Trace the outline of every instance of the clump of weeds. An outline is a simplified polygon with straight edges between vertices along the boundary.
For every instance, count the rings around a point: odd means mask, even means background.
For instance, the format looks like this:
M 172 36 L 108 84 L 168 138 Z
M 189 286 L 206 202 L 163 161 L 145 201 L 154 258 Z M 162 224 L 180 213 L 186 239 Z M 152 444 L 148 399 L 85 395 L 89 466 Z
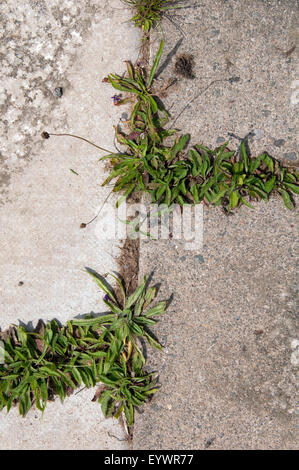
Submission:
M 298 173 L 295 169 L 286 167 L 266 153 L 259 154 L 256 158 L 249 156 L 244 140 L 241 144 L 239 153 L 228 149 L 229 141 L 214 150 L 200 144 L 195 144 L 186 152 L 190 139 L 189 134 L 179 136 L 177 130 L 165 127 L 169 120 L 169 115 L 159 99 L 152 91 L 152 85 L 162 54 L 164 44 L 162 40 L 151 68 L 148 74 L 143 68 L 126 61 L 127 71 L 125 76 L 111 74 L 103 80 L 125 95 L 124 102 L 130 100 L 135 103 L 129 121 L 129 132 L 125 132 L 115 125 L 116 140 L 124 147 L 124 152 L 112 153 L 92 143 L 96 147 L 108 153 L 100 161 L 109 159 L 111 163 L 111 170 L 103 185 L 115 180 L 113 192 L 121 192 L 122 196 L 117 202 L 117 206 L 132 194 L 150 193 L 152 202 L 170 205 L 176 203 L 182 206 L 186 204 L 195 204 L 203 202 L 207 205 L 221 206 L 227 214 L 243 205 L 253 208 L 252 203 L 256 200 L 268 201 L 273 194 L 280 195 L 286 207 L 291 210 L 295 207 L 294 194 L 299 194 Z M 48 138 L 52 134 L 44 133 L 44 137 Z M 172 144 L 167 143 L 172 136 Z
M 130 6 L 134 11 L 135 15 L 131 19 L 135 26 L 142 28 L 143 31 L 148 34 L 151 30 L 155 28 L 160 24 L 162 17 L 166 12 L 180 8 L 182 7 L 178 4 L 174 4 L 174 0 L 122 0 L 124 4 Z
M 8 413 L 12 406 L 18 404 L 20 414 L 24 417 L 33 405 L 43 413 L 48 401 L 58 395 L 62 401 L 76 389 L 82 385 L 88 388 L 101 384 L 97 390 L 93 401 L 100 403 L 104 416 L 117 418 L 124 413 L 128 427 L 134 424 L 134 409 L 143 405 L 158 389 L 155 374 L 146 372 L 144 355 L 140 347 L 140 338 L 159 350 L 161 346 L 148 329 L 156 323 L 155 317 L 161 315 L 166 307 L 166 301 L 160 301 L 153 307 L 149 308 L 156 295 L 156 288 L 147 286 L 146 277 L 132 294 L 128 295 L 123 283 L 118 277 L 111 275 L 117 283 L 121 295 L 117 296 L 104 277 L 87 268 L 87 272 L 92 276 L 104 294 L 104 302 L 110 311 L 98 317 L 86 316 L 85 318 L 72 320 L 62 327 L 55 319 L 45 324 L 40 320 L 34 332 L 27 331 L 23 326 L 12 326 L 5 332 L 1 333 L 0 345 L 4 359 L 4 364 L 0 364 L 0 410 L 6 407 Z

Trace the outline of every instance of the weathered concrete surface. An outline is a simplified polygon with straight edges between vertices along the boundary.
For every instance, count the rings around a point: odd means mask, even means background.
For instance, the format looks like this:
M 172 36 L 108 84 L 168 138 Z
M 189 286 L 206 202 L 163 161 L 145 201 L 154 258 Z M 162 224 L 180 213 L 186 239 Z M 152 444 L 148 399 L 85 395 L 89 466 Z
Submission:
M 97 237 L 96 222 L 83 229 L 79 229 L 81 222 L 88 222 L 97 212 L 110 189 L 100 188 L 105 176 L 102 163 L 98 163 L 98 157 L 104 154 L 82 142 L 68 138 L 51 138 L 47 141 L 41 141 L 40 134 L 43 130 L 75 133 L 86 137 L 113 151 L 114 131 L 112 126 L 118 122 L 121 113 L 119 108 L 113 106 L 113 89 L 101 81 L 110 72 L 122 73 L 125 59 L 137 60 L 140 35 L 128 24 L 129 14 L 119 1 L 71 1 L 29 1 L 17 3 L 10 0 L 1 3 L 2 53 L 1 95 L 2 99 L 1 118 L 2 188 L 0 212 L 1 228 L 1 249 L 0 254 L 1 304 L 0 327 L 4 330 L 9 324 L 21 322 L 35 324 L 40 317 L 46 320 L 56 318 L 63 322 L 80 314 L 103 311 L 102 296 L 93 282 L 83 271 L 84 265 L 103 273 L 117 269 L 118 242 L 112 243 Z M 67 449 L 104 448 L 126 448 L 128 444 L 108 435 L 108 431 L 120 438 L 124 438 L 121 426 L 111 421 L 104 421 L 98 404 L 90 403 L 93 391 L 89 390 L 69 398 L 62 407 L 58 402 L 50 404 L 42 419 L 33 409 L 24 420 L 17 417 L 17 409 L 8 414 L 1 412 L 0 448 L 63 448 Z M 53 90 L 61 86 L 64 92 L 61 98 L 54 96 Z M 69 169 L 77 171 L 78 176 Z
M 274 157 L 295 160 L 298 156 L 299 53 L 299 6 L 297 0 L 279 1 L 255 0 L 248 2 L 237 0 L 207 0 L 193 2 L 195 6 L 189 9 L 182 9 L 173 17 L 175 25 L 165 20 L 163 26 L 165 33 L 165 52 L 163 56 L 166 60 L 160 69 L 161 86 L 170 78 L 177 78 L 177 83 L 168 89 L 168 97 L 163 96 L 163 101 L 169 107 L 175 126 L 191 134 L 193 143 L 202 142 L 206 145 L 216 146 L 230 138 L 232 148 L 240 143 L 227 134 L 231 132 L 242 138 L 252 131 L 256 135 L 249 140 L 253 154 L 265 149 Z M 187 79 L 175 73 L 174 66 L 177 57 L 182 54 L 190 54 L 194 56 L 194 79 Z M 152 52 L 156 52 L 161 36 L 157 34 L 153 39 Z
M 1 417 L 1 426 L 0 435 L 1 449 L 16 450 L 14 449 L 51 450 L 92 450 L 127 449 L 128 445 L 122 428 L 116 420 L 105 419 L 99 406 L 91 401 L 94 395 L 94 390 L 84 390 L 77 395 L 73 395 L 65 400 L 63 404 L 58 400 L 48 405 L 42 418 L 40 412 L 32 409 L 24 419 L 20 418 L 15 407 L 7 416 L 4 410 Z
M 203 449 L 209 440 L 213 440 L 212 449 L 285 449 L 296 448 L 298 434 L 296 414 L 296 372 L 299 364 L 295 341 L 298 337 L 298 324 L 296 304 L 296 257 L 298 249 L 296 242 L 295 215 L 282 208 L 281 202 L 274 200 L 271 205 L 259 204 L 254 213 L 245 207 L 232 217 L 227 217 L 217 209 L 204 210 L 204 246 L 201 252 L 184 250 L 184 243 L 172 241 L 141 242 L 140 275 L 154 271 L 153 283 L 161 283 L 160 299 L 169 298 L 173 293 L 173 299 L 167 311 L 153 330 L 164 345 L 163 352 L 149 352 L 149 367 L 158 371 L 162 388 L 152 401 L 137 418 L 134 431 L 134 449 Z
M 298 430 L 296 418 L 296 387 L 298 364 L 298 332 L 296 275 L 297 245 L 296 214 L 288 211 L 280 200 L 274 198 L 269 204 L 258 203 L 255 211 L 245 208 L 228 218 L 218 209 L 204 209 L 204 245 L 202 251 L 185 251 L 183 241 L 143 241 L 141 245 L 140 275 L 154 271 L 154 281 L 161 284 L 160 298 L 166 298 L 173 294 L 173 299 L 166 313 L 154 330 L 165 346 L 163 352 L 149 352 L 150 367 L 160 372 L 161 390 L 137 418 L 134 435 L 134 448 L 141 449 L 293 449 L 298 446 Z M 298 3 L 294 1 L 206 1 L 196 3 L 197 9 L 181 10 L 174 19 L 185 35 L 177 53 L 194 54 L 196 79 L 180 78 L 163 99 L 175 118 L 194 96 L 207 88 L 213 80 L 224 80 L 213 84 L 194 101 L 175 123 L 182 131 L 191 133 L 192 141 L 215 146 L 228 137 L 228 131 L 243 137 L 252 130 L 259 130 L 251 141 L 252 153 L 267 150 L 276 157 L 293 158 L 298 148 L 298 105 L 291 101 L 291 83 L 298 78 L 298 47 L 287 57 L 279 50 L 288 51 L 296 37 L 296 21 L 298 17 Z M 165 20 L 166 58 L 180 37 L 180 31 Z M 161 85 L 173 74 L 174 56 L 160 75 Z M 280 149 L 273 141 L 285 139 Z M 151 53 L 156 50 L 159 39 L 157 35 Z M 228 79 L 239 75 L 240 80 L 230 83 Z M 239 143 L 233 140 L 232 147 Z

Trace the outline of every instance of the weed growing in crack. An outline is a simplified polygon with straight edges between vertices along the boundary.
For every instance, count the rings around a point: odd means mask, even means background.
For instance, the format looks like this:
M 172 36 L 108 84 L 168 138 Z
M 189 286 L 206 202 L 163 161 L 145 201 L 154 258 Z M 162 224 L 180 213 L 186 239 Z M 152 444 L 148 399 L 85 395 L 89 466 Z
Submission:
M 255 158 L 249 157 L 244 140 L 241 144 L 239 153 L 228 150 L 229 141 L 213 150 L 199 144 L 194 145 L 187 153 L 185 149 L 190 139 L 190 134 L 178 136 L 176 129 L 164 129 L 170 117 L 159 99 L 152 93 L 151 88 L 163 51 L 163 40 L 160 46 L 148 76 L 144 69 L 127 61 L 127 77 L 111 74 L 103 80 L 111 84 L 115 89 L 130 95 L 122 101 L 136 101 L 129 121 L 130 131 L 127 135 L 115 125 L 116 140 L 127 149 L 122 153 L 109 153 L 99 160 L 111 159 L 112 171 L 102 186 L 116 179 L 113 192 L 121 191 L 123 195 L 117 202 L 117 206 L 134 192 L 146 192 L 150 194 L 153 202 L 169 205 L 176 202 L 181 205 L 203 203 L 207 205 L 221 206 L 227 214 L 243 204 L 253 209 L 251 202 L 260 199 L 268 201 L 271 195 L 277 194 L 281 196 L 286 207 L 291 210 L 295 207 L 293 194 L 299 194 L 298 171 L 286 167 L 266 153 L 262 154 Z M 171 136 L 175 136 L 174 142 L 168 146 L 165 141 Z M 47 138 L 52 134 L 44 132 L 43 136 Z M 92 143 L 95 147 L 108 151 Z
M 271 194 L 275 193 L 280 194 L 288 210 L 294 208 L 293 194 L 299 194 L 298 173 L 294 170 L 285 168 L 265 152 L 254 159 L 248 156 L 244 141 L 241 144 L 241 155 L 228 149 L 228 142 L 214 150 L 197 144 L 186 153 L 184 150 L 190 139 L 189 134 L 178 136 L 170 147 L 165 144 L 165 139 L 178 133 L 175 129 L 164 130 L 163 126 L 168 122 L 168 114 L 157 98 L 151 94 L 151 87 L 163 50 L 162 40 L 147 81 L 144 71 L 127 62 L 128 78 L 109 74 L 108 80 L 114 88 L 135 96 L 136 103 L 130 118 L 130 133 L 126 135 L 115 128 L 117 141 L 128 148 L 125 153 L 111 154 L 101 158 L 100 160 L 111 158 L 113 169 L 103 185 L 116 178 L 114 192 L 122 190 L 124 194 L 117 204 L 126 198 L 134 191 L 150 192 L 153 203 L 163 203 L 169 205 L 173 203 L 183 204 L 196 204 L 203 201 L 207 204 L 221 205 L 227 214 L 243 204 L 253 208 L 249 201 L 261 199 L 268 201 Z M 163 112 L 163 118 L 158 117 Z
M 161 345 L 148 329 L 156 323 L 153 317 L 159 316 L 165 311 L 166 301 L 158 302 L 153 308 L 148 308 L 156 295 L 156 287 L 147 287 L 146 276 L 135 292 L 128 296 L 124 286 L 119 278 L 112 275 L 118 285 L 122 296 L 120 301 L 104 278 L 88 268 L 87 271 L 105 294 L 104 301 L 110 312 L 94 318 L 89 315 L 82 319 L 75 319 L 62 326 L 55 320 L 45 324 L 40 320 L 34 332 L 27 331 L 23 326 L 13 326 L 1 334 L 0 346 L 3 350 L 5 363 L 0 365 L 0 410 L 6 407 L 8 413 L 12 406 L 18 404 L 20 414 L 24 417 L 34 404 L 43 413 L 48 401 L 58 395 L 62 401 L 83 384 L 89 388 L 101 383 L 93 400 L 100 402 L 103 413 L 106 417 L 113 416 L 117 418 L 124 412 L 128 426 L 132 426 L 134 422 L 134 407 L 142 406 L 157 390 L 155 374 L 145 372 L 145 358 L 140 347 L 139 337 L 146 341 L 153 347 L 161 349 Z
M 155 28 L 159 25 L 163 15 L 168 11 L 177 9 L 182 7 L 179 5 L 175 5 L 173 1 L 171 0 L 122 0 L 124 4 L 128 5 L 134 10 L 135 14 L 131 19 L 135 26 L 142 28 L 143 31 L 148 34 L 151 30 Z

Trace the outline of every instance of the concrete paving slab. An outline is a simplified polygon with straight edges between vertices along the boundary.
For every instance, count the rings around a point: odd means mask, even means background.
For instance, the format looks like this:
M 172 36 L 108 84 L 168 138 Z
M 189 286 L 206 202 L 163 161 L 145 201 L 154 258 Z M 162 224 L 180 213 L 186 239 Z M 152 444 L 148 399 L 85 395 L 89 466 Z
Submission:
M 172 240 L 142 241 L 140 249 L 140 275 L 154 271 L 153 282 L 161 283 L 160 298 L 167 298 L 173 293 L 173 299 L 166 313 L 154 330 L 164 345 L 163 352 L 149 351 L 149 367 L 160 372 L 161 390 L 137 418 L 134 433 L 134 449 L 295 449 L 298 445 L 298 422 L 296 414 L 296 389 L 298 378 L 298 351 L 297 282 L 296 269 L 298 232 L 296 213 L 290 213 L 279 199 L 273 198 L 269 204 L 259 203 L 254 211 L 244 207 L 228 218 L 218 209 L 203 209 L 204 244 L 202 250 L 184 250 L 185 242 Z M 298 1 L 255 1 L 251 2 L 207 0 L 193 3 L 197 7 L 178 11 L 172 22 L 164 21 L 163 28 L 166 45 L 158 89 L 170 79 L 177 78 L 177 82 L 163 96 L 163 101 L 170 110 L 176 126 L 191 134 L 192 142 L 215 146 L 227 140 L 229 131 L 242 138 L 252 130 L 256 134 L 249 142 L 253 154 L 267 150 L 276 158 L 297 159 L 298 144 L 298 102 L 292 98 L 294 80 L 298 80 L 298 50 L 297 35 Z M 175 74 L 174 67 L 177 56 L 184 53 L 194 55 L 194 79 L 189 79 Z M 151 56 L 155 53 L 161 36 L 157 33 L 153 38 Z M 231 147 L 236 149 L 240 141 L 232 139 Z
M 275 200 L 268 205 L 260 203 L 254 212 L 245 207 L 229 218 L 217 209 L 204 210 L 204 245 L 201 251 L 184 250 L 184 242 L 171 240 L 141 242 L 140 275 L 154 271 L 153 283 L 161 283 L 160 298 L 165 299 L 174 294 L 167 311 L 153 330 L 164 346 L 163 352 L 150 351 L 148 367 L 159 372 L 161 390 L 137 418 L 134 430 L 134 449 L 202 449 L 209 447 L 216 449 L 296 449 L 298 434 L 296 408 L 296 389 L 298 382 L 298 365 L 296 343 L 298 335 L 296 258 L 298 251 L 298 234 L 295 215 L 282 208 L 281 201 Z
M 49 403 L 42 418 L 40 412 L 32 409 L 24 419 L 19 416 L 17 408 L 13 409 L 6 415 L 5 410 L 1 416 L 0 449 L 13 450 L 17 449 L 44 450 L 107 450 L 114 449 L 124 450 L 129 448 L 122 428 L 115 419 L 105 419 L 99 406 L 91 401 L 94 395 L 94 390 L 82 390 L 78 395 L 73 395 L 67 398 L 62 405 L 59 400 Z
M 266 149 L 273 157 L 293 161 L 298 158 L 299 51 L 299 27 L 298 14 L 299 8 L 297 0 L 279 1 L 255 0 L 248 2 L 237 0 L 207 0 L 192 2 L 193 8 L 177 10 L 176 14 L 171 16 L 172 22 L 163 20 L 163 32 L 152 36 L 152 55 L 156 53 L 161 37 L 165 37 L 165 48 L 159 74 L 161 87 L 171 79 L 177 80 L 162 97 L 172 116 L 172 123 L 183 131 L 191 133 L 193 143 L 201 142 L 206 145 L 217 146 L 229 139 L 233 148 L 239 145 L 239 140 L 229 136 L 230 132 L 242 138 L 251 132 L 255 134 L 249 141 L 252 153 L 259 152 Z M 194 60 L 193 79 L 187 78 L 177 73 L 175 69 L 176 60 L 183 54 L 192 55 Z M 159 85 L 155 86 L 159 94 Z
M 118 240 L 113 243 L 98 236 L 96 222 L 80 230 L 80 223 L 89 221 L 97 212 L 111 188 L 100 188 L 105 176 L 103 165 L 97 159 L 104 154 L 82 142 L 68 138 L 51 138 L 44 142 L 40 137 L 41 131 L 70 132 L 84 136 L 104 147 L 113 150 L 114 133 L 113 126 L 127 109 L 113 107 L 113 90 L 101 81 L 109 72 L 122 73 L 125 59 L 137 60 L 139 46 L 139 33 L 127 23 L 130 14 L 118 0 L 100 2 L 80 0 L 75 4 L 71 1 L 27 1 L 19 3 L 9 0 L 1 6 L 2 49 L 3 63 L 1 79 L 1 130 L 1 177 L 2 187 L 0 212 L 1 228 L 0 275 L 1 281 L 1 305 L 0 326 L 2 330 L 12 323 L 24 323 L 34 327 L 40 317 L 46 321 L 55 317 L 62 322 L 84 313 L 105 311 L 101 293 L 83 269 L 86 265 L 101 273 L 117 270 Z M 57 400 L 46 410 L 43 417 L 32 410 L 25 419 L 18 418 L 16 409 L 8 415 L 1 413 L 0 448 L 20 449 L 41 448 L 79 449 L 92 448 L 128 448 L 128 443 L 109 436 L 114 434 L 120 439 L 125 438 L 120 425 L 112 420 L 104 421 L 99 405 L 89 402 L 94 392 L 90 389 L 68 399 L 62 407 Z M 62 87 L 64 93 L 59 97 L 55 89 Z

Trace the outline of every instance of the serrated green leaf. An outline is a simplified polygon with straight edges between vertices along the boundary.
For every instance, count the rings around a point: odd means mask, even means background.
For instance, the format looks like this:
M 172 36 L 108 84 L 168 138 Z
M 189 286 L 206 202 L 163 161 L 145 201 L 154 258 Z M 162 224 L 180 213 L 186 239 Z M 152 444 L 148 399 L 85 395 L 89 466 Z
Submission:
M 165 311 L 167 303 L 166 301 L 160 301 L 156 306 L 144 313 L 144 316 L 149 317 L 155 316 L 156 315 L 160 315 Z
M 292 191 L 293 193 L 298 194 L 299 194 L 299 185 L 294 184 L 290 183 L 284 182 L 284 186 L 288 189 Z
M 238 191 L 233 191 L 230 195 L 230 201 L 231 209 L 233 209 L 238 205 L 239 199 L 239 195 Z
M 130 295 L 126 302 L 125 307 L 125 309 L 129 309 L 138 299 L 142 294 L 145 288 L 146 282 L 146 278 L 145 275 L 143 281 L 135 291 L 134 293 Z
M 163 52 L 164 45 L 164 41 L 162 40 L 161 40 L 159 48 L 155 57 L 153 65 L 150 72 L 147 84 L 147 87 L 150 88 L 153 80 Z
M 88 268 L 85 268 L 86 272 L 92 277 L 101 289 L 103 291 L 117 304 L 117 301 L 112 291 L 108 287 L 104 280 L 104 278 L 98 274 Z
M 293 210 L 295 206 L 294 205 L 293 201 L 292 201 L 290 196 L 288 192 L 289 191 L 283 190 L 285 189 L 281 189 L 279 190 L 282 197 L 283 201 L 285 205 L 289 210 Z

